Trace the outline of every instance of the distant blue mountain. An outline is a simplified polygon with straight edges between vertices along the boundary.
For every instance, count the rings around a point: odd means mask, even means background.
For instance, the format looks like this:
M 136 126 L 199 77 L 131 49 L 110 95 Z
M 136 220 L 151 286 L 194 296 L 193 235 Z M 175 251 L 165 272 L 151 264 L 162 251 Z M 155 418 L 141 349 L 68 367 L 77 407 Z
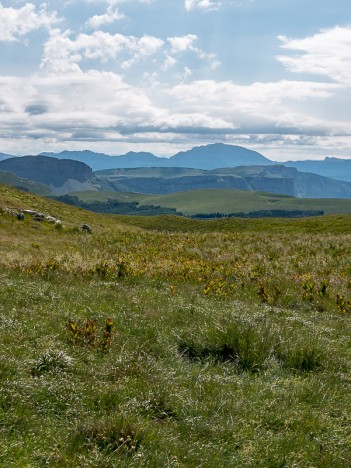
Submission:
M 4 153 L 0 153 L 0 161 L 10 158 L 14 157 L 14 156 Z
M 136 153 L 130 152 L 122 156 L 109 156 L 103 153 L 97 153 L 87 150 L 83 151 L 65 151 L 58 153 L 51 153 L 45 152 L 40 154 L 59 159 L 69 159 L 79 161 L 89 165 L 94 171 L 107 169 L 137 167 L 144 167 L 157 166 L 161 158 L 158 158 L 150 153 Z
M 197 147 L 190 150 L 178 153 L 169 159 L 170 165 L 173 167 L 184 167 L 202 169 L 208 170 L 213 169 L 227 167 L 247 166 L 252 165 L 272 165 L 274 163 L 259 153 L 239 146 L 227 145 L 220 143 Z
M 332 178 L 339 180 L 346 181 L 351 181 L 351 159 L 340 159 L 333 157 L 327 157 L 323 160 L 315 160 L 293 161 L 288 161 L 283 164 L 289 167 L 294 167 L 300 171 L 305 172 L 309 172 Z

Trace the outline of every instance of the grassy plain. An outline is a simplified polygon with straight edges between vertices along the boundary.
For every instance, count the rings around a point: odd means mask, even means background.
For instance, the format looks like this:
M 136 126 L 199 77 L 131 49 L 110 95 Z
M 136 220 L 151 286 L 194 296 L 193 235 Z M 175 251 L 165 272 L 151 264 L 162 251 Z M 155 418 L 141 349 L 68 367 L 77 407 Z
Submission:
M 259 192 L 239 190 L 230 190 L 211 189 L 207 190 L 195 190 L 176 193 L 165 195 L 153 195 L 113 192 L 75 192 L 74 195 L 86 202 L 97 201 L 105 202 L 109 199 L 125 202 L 137 201 L 141 206 L 146 205 L 158 205 L 169 208 L 174 208 L 178 211 L 187 215 L 192 215 L 200 213 L 215 213 L 219 212 L 225 214 L 243 212 L 249 212 L 263 210 L 318 210 L 322 211 L 326 214 L 347 213 L 351 213 L 351 200 L 345 199 L 309 199 Z
M 203 222 L 173 217 L 140 218 L 99 215 L 0 186 L 0 206 L 10 208 L 30 208 L 61 218 L 63 228 L 45 222 L 34 222 L 28 215 L 23 222 L 5 211 L 0 212 L 0 350 L 0 465 L 8 467 L 72 466 L 77 467 L 169 467 L 349 467 L 351 462 L 351 216 L 341 215 L 299 220 L 230 220 Z M 69 319 L 84 325 L 87 319 L 98 320 L 97 341 L 74 340 L 65 327 Z M 99 342 L 107 317 L 114 321 L 111 347 L 106 351 L 100 349 Z M 92 227 L 91 235 L 78 229 L 84 221 Z

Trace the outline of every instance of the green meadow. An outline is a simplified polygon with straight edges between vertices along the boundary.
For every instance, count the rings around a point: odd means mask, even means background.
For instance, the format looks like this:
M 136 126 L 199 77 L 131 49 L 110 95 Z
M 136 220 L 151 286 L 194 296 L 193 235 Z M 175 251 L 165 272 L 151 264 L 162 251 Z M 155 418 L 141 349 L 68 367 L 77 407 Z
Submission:
M 351 215 L 342 214 L 300 219 L 229 219 L 213 221 L 197 221 L 173 216 L 135 217 L 96 214 L 0 185 L 0 467 L 327 467 L 350 467 L 351 455 Z M 32 209 L 60 219 L 62 224 L 35 221 L 28 214 L 22 222 L 15 215 L 19 209 Z M 91 233 L 80 229 L 83 223 L 90 224 Z
M 91 202 L 95 201 L 106 202 L 110 199 L 123 203 L 135 201 L 139 202 L 140 206 L 151 205 L 157 205 L 168 208 L 174 208 L 185 215 L 192 215 L 200 213 L 206 214 L 219 212 L 225 214 L 243 212 L 249 212 L 267 210 L 301 210 L 303 211 L 314 210 L 324 211 L 324 214 L 351 213 L 351 200 L 345 199 L 316 199 L 298 198 L 285 195 L 280 195 L 263 192 L 248 191 L 240 190 L 230 190 L 211 189 L 207 190 L 196 190 L 174 193 L 166 195 L 154 195 L 114 192 L 76 192 L 71 195 L 77 196 L 81 200 L 87 202 Z

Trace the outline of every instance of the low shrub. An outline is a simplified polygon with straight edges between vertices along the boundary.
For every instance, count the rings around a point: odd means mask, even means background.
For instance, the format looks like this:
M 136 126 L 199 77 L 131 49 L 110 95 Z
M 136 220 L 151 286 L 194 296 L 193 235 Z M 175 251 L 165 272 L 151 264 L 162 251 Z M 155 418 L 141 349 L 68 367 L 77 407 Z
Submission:
M 96 320 L 87 319 L 85 323 L 78 321 L 69 320 L 66 324 L 66 328 L 70 336 L 71 343 L 76 345 L 99 349 L 104 352 L 110 350 L 112 333 L 113 323 L 112 319 L 108 318 L 106 321 L 105 327 L 103 329 L 99 339 L 97 335 L 98 324 Z

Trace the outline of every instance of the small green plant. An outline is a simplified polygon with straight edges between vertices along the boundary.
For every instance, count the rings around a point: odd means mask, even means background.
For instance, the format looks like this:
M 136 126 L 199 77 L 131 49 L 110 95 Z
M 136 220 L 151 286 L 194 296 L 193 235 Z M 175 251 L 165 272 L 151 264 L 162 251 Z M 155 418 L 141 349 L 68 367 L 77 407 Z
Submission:
M 70 336 L 72 344 L 83 346 L 90 348 L 95 348 L 99 349 L 104 352 L 108 351 L 111 345 L 111 338 L 112 334 L 113 322 L 111 318 L 107 318 L 105 326 L 102 331 L 102 335 L 99 340 L 97 336 L 97 332 L 98 324 L 96 320 L 87 319 L 84 325 L 82 322 L 70 320 L 66 323 L 66 328 Z
M 32 376 L 40 376 L 46 373 L 55 373 L 67 370 L 71 366 L 72 360 L 65 352 L 61 351 L 52 350 L 48 350 L 43 353 L 33 364 L 31 371 Z
M 303 295 L 304 299 L 312 303 L 314 298 L 314 294 L 315 284 L 311 279 L 307 279 L 307 280 L 303 282 L 302 286 L 304 290 L 304 294 Z

